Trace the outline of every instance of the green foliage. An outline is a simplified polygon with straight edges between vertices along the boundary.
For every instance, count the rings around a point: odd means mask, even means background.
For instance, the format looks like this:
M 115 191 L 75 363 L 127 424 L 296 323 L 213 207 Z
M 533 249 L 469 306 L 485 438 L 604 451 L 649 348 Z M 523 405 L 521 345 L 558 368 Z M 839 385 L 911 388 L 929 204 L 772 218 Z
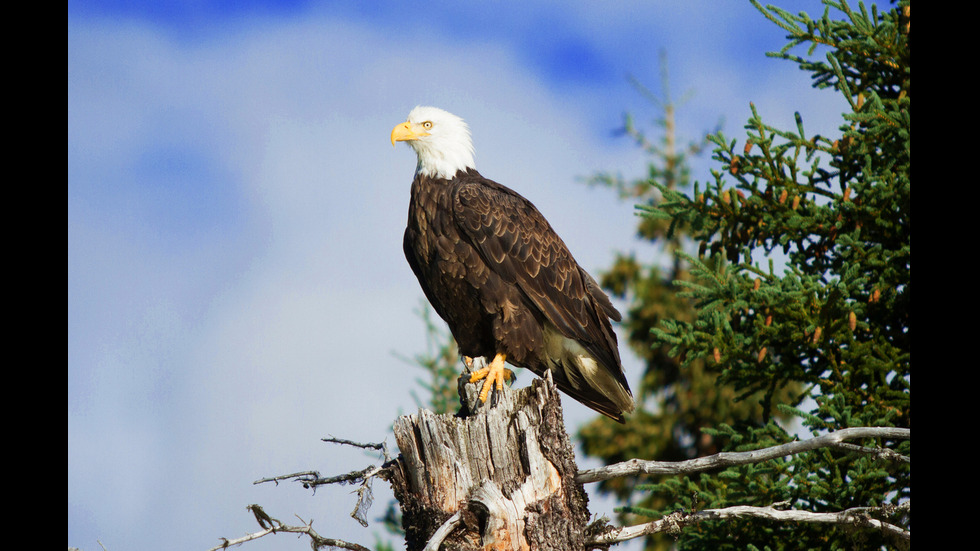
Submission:
M 601 278 L 602 284 L 616 296 L 630 301 L 623 323 L 629 345 L 644 362 L 647 369 L 636 391 L 637 409 L 625 426 L 599 418 L 579 431 L 585 452 L 611 463 L 636 457 L 666 461 L 676 461 L 720 452 L 722 444 L 710 429 L 718 423 L 738 423 L 761 420 L 768 410 L 763 405 L 761 392 L 749 399 L 740 399 L 734 388 L 719 384 L 719 375 L 706 360 L 690 358 L 682 364 L 674 343 L 658 342 L 654 329 L 666 323 L 693 322 L 697 315 L 695 300 L 679 291 L 695 282 L 696 272 L 684 252 L 695 253 L 697 244 L 654 208 L 672 193 L 691 189 L 689 158 L 702 153 L 709 142 L 705 140 L 679 147 L 674 131 L 676 106 L 670 96 L 666 59 L 662 63 L 664 90 L 659 96 L 634 83 L 644 95 L 662 111 L 663 115 L 657 122 L 664 132 L 659 140 L 652 141 L 627 117 L 624 131 L 653 159 L 644 178 L 629 183 L 614 175 L 599 175 L 592 182 L 611 188 L 625 199 L 638 202 L 651 215 L 640 218 L 637 236 L 658 246 L 660 254 L 652 263 L 644 263 L 634 255 L 621 255 Z M 647 494 L 640 502 L 636 501 L 635 482 L 623 478 L 601 483 L 600 488 L 635 503 L 627 512 L 658 509 L 671 503 L 654 494 Z M 777 392 L 786 402 L 799 393 L 799 386 L 790 384 Z M 674 541 L 669 538 L 659 543 L 657 547 L 669 547 Z
M 821 19 L 754 4 L 764 15 L 790 34 L 787 47 L 771 56 L 792 61 L 812 75 L 814 86 L 841 93 L 849 107 L 837 138 L 807 134 L 801 115 L 790 131 L 768 126 L 753 105 L 742 145 L 718 132 L 708 136 L 720 169 L 712 171 L 710 183 L 690 185 L 682 168 L 686 159 L 669 148 L 673 135 L 655 148 L 628 124 L 627 128 L 654 157 L 649 177 L 628 186 L 608 177 L 597 179 L 641 200 L 645 218 L 639 233 L 674 253 L 672 268 L 644 264 L 632 257 L 620 258 L 602 281 L 610 290 L 631 300 L 626 322 L 630 342 L 648 364 L 639 394 L 640 409 L 621 430 L 600 420 L 581 431 L 586 452 L 612 462 L 632 457 L 674 460 L 715 451 L 755 449 L 793 440 L 795 431 L 813 434 L 854 426 L 910 426 L 910 74 L 907 0 L 886 12 L 829 1 Z M 635 503 L 625 512 L 658 517 L 669 512 L 736 505 L 782 506 L 819 512 L 898 503 L 910 497 L 910 468 L 860 454 L 826 450 L 698 476 L 653 480 L 636 488 L 620 481 L 603 487 Z M 785 549 L 881 547 L 889 543 L 876 531 L 741 520 L 704 523 L 672 540 L 650 543 L 687 549 Z M 910 443 L 866 442 L 867 446 L 889 446 L 909 455 Z M 823 51 L 824 60 L 790 54 L 791 49 L 807 44 L 807 56 Z M 908 528 L 908 518 L 882 519 Z M 670 136 L 673 124 L 661 124 Z

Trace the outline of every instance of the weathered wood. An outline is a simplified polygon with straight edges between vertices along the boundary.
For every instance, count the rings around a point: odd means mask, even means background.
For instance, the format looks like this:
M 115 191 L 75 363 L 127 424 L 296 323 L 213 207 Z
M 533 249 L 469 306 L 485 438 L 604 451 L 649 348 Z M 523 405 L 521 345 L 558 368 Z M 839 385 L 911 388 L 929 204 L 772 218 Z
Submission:
M 587 497 L 580 483 L 574 481 L 577 470 L 573 450 L 564 427 L 558 391 L 552 381 L 535 378 L 531 386 L 515 391 L 508 389 L 497 393 L 495 406 L 490 407 L 490 400 L 470 415 L 437 415 L 425 410 L 398 419 L 393 427 L 400 454 L 391 483 L 402 510 L 408 551 L 422 550 L 439 527 L 457 512 L 461 513 L 459 523 L 442 543 L 442 550 L 490 549 L 497 550 L 584 550 L 584 530 L 588 520 Z

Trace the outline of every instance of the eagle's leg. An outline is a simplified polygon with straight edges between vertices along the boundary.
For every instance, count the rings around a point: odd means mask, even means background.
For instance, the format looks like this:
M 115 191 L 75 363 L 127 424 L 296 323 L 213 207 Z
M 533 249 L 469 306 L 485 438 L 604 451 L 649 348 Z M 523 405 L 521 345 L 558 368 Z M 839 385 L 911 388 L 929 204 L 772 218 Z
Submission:
M 480 401 L 485 403 L 491 389 L 495 388 L 499 390 L 503 390 L 504 381 L 515 378 L 513 372 L 505 367 L 506 354 L 498 352 L 488 367 L 483 368 L 473 372 L 470 379 L 470 384 L 485 378 L 480 394 Z

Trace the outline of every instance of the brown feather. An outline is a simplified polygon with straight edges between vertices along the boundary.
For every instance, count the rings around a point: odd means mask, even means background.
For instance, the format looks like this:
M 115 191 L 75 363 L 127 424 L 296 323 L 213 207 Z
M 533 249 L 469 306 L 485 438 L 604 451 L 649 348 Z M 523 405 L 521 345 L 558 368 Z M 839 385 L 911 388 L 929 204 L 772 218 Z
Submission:
M 464 356 L 491 358 L 502 351 L 513 365 L 528 368 L 540 376 L 550 369 L 559 388 L 577 400 L 603 414 L 623 422 L 623 413 L 633 411 L 633 401 L 620 361 L 617 341 L 609 320 L 622 318 L 591 276 L 580 268 L 561 239 L 531 202 L 506 187 L 482 177 L 474 168 L 460 171 L 450 180 L 417 174 L 413 184 L 404 247 L 407 258 L 429 302 L 449 326 Z

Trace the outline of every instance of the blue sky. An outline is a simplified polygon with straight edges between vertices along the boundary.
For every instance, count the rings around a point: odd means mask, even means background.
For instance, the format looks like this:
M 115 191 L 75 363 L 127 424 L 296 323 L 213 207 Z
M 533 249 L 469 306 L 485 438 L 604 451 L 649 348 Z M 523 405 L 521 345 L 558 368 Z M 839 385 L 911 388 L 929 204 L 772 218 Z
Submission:
M 407 146 L 390 147 L 389 132 L 417 104 L 434 104 L 464 117 L 473 130 L 479 171 L 529 197 L 558 230 L 580 262 L 593 273 L 610 264 L 615 251 L 651 252 L 633 240 L 634 209 L 608 192 L 583 186 L 582 179 L 603 170 L 639 177 L 646 166 L 642 153 L 615 132 L 627 111 L 643 124 L 659 115 L 627 81 L 627 74 L 659 91 L 659 51 L 667 51 L 675 96 L 693 92 L 679 112 L 681 138 L 695 140 L 722 120 L 727 135 L 739 138 L 752 101 L 771 123 L 792 128 L 793 111 L 801 111 L 809 132 L 835 133 L 843 106 L 833 93 L 810 90 L 808 77 L 791 64 L 764 57 L 782 45 L 784 33 L 744 1 L 418 3 L 414 2 L 72 2 L 68 8 L 68 544 L 86 549 L 204 549 L 257 529 L 244 506 L 257 502 L 278 519 L 312 518 L 319 533 L 372 546 L 380 525 L 363 528 L 347 516 L 355 503 L 349 488 L 323 489 L 314 495 L 295 485 L 252 486 L 258 478 L 314 468 L 326 476 L 365 467 L 375 458 L 319 442 L 324 436 L 393 443 L 389 428 L 397 415 L 412 412 L 419 371 L 398 358 L 425 351 L 425 328 L 415 313 L 424 298 L 400 251 L 414 158 Z M 307 542 L 280 536 L 247 545 L 249 549 L 307 549 Z M 565 399 L 566 420 L 571 430 L 592 417 L 591 410 Z M 382 514 L 391 493 L 378 483 L 372 518 Z M 820 12 L 817 2 L 793 2 L 782 7 Z M 612 514 L 613 504 L 595 499 L 592 513 Z M 628 357 L 627 373 L 635 388 L 640 368 Z M 699 162 L 697 179 L 706 180 L 709 163 Z

